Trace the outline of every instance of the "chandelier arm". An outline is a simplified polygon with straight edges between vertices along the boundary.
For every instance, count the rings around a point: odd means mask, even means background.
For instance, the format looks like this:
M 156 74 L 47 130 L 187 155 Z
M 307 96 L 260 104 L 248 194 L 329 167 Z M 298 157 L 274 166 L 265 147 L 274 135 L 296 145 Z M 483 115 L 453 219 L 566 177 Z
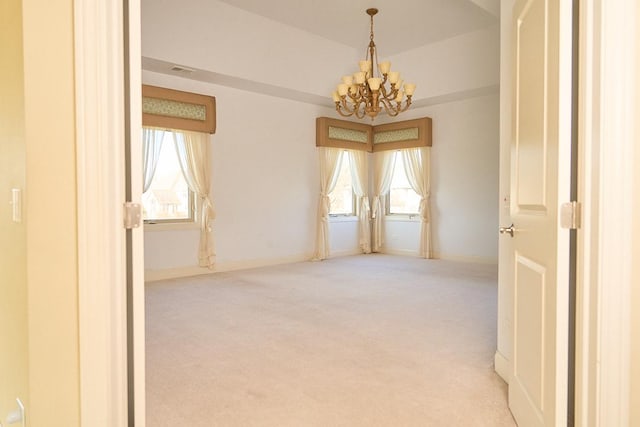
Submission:
M 359 87 L 355 94 L 354 92 L 352 95 L 351 91 L 348 92 L 348 96 L 355 105 L 360 100 L 361 96 Z
M 398 115 L 400 111 L 399 110 L 398 108 L 394 108 L 392 103 L 389 100 L 383 99 L 382 103 L 385 109 L 386 113 L 390 116 L 394 117 Z
M 397 96 L 398 90 L 394 88 L 390 88 L 388 94 L 385 86 L 381 85 L 380 89 L 382 94 L 382 98 L 387 100 L 390 101 L 394 100 Z
M 405 107 L 400 110 L 400 112 L 404 112 L 405 111 L 409 108 L 411 104 L 411 98 L 413 97 L 408 95 L 407 98 L 406 102 Z
M 363 118 L 364 116 L 364 107 L 360 107 L 364 104 L 364 100 L 361 99 L 354 103 L 352 111 L 358 118 Z
M 398 107 L 397 105 L 398 113 L 401 113 L 407 111 L 411 105 L 411 97 L 407 95 L 407 100 L 403 108 L 402 105 L 402 101 L 398 102 Z
M 349 117 L 353 115 L 353 113 L 344 113 L 341 109 L 339 105 L 337 106 L 336 107 L 336 111 L 343 117 Z
M 350 113 L 353 114 L 355 108 L 349 108 L 346 98 L 342 98 L 342 100 L 340 104 L 341 108 Z

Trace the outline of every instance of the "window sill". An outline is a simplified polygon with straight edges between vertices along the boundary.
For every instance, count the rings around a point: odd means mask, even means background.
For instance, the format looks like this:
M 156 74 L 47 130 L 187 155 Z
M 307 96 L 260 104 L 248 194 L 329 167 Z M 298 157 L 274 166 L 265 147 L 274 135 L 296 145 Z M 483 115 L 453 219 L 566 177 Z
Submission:
M 421 219 L 419 214 L 388 214 L 386 215 L 385 216 L 385 221 L 398 222 L 421 222 Z
M 348 215 L 350 216 L 344 215 L 337 215 L 335 216 L 329 216 L 329 223 L 351 222 L 356 222 L 358 221 L 358 217 L 353 215 Z
M 166 231 L 189 230 L 195 230 L 199 229 L 199 225 L 195 222 L 177 222 L 173 223 L 144 223 L 144 231 Z

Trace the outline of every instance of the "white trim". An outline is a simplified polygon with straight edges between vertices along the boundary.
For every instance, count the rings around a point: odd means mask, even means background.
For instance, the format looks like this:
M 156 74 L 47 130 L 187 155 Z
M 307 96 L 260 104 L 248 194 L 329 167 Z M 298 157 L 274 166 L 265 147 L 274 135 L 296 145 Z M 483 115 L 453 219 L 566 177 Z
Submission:
M 496 373 L 508 384 L 509 382 L 509 377 L 511 370 L 510 371 L 509 361 L 503 354 L 496 350 L 494 357 L 494 368 Z
M 439 259 L 460 262 L 472 263 L 481 264 L 485 264 L 498 265 L 498 257 L 469 256 L 442 253 L 438 252 L 434 252 L 434 258 Z
M 145 270 L 145 279 L 147 283 L 156 281 L 195 276 L 210 274 L 221 272 L 240 270 L 278 265 L 308 261 L 312 258 L 311 254 L 277 258 L 258 259 L 235 261 L 228 261 L 216 262 L 214 269 L 209 269 L 197 266 L 191 266 L 163 269 L 149 269 Z M 331 254 L 332 258 L 338 255 Z M 355 253 L 350 253 L 347 255 L 352 255 Z
M 141 36 L 141 11 L 140 0 L 128 0 L 129 27 L 128 32 L 129 64 L 129 78 L 130 92 L 129 96 L 130 118 L 130 164 L 131 200 L 140 204 L 143 190 L 142 151 L 141 131 L 142 127 Z M 144 227 L 132 229 L 132 243 L 130 255 L 132 259 L 131 275 L 132 279 L 133 330 L 134 400 L 134 426 L 139 427 L 144 427 L 146 423 L 146 412 L 145 323 L 144 256 Z
M 390 222 L 400 222 L 417 223 L 421 223 L 420 213 L 410 214 L 393 213 L 391 214 L 385 214 L 384 220 Z
M 330 213 L 328 220 L 329 223 L 333 223 L 354 222 L 358 222 L 359 220 L 358 216 L 354 215 L 331 215 Z
M 80 408 L 81 426 L 94 427 L 127 426 L 126 352 L 125 235 L 122 224 L 122 204 L 124 200 L 124 146 L 113 141 L 123 141 L 123 85 L 122 4 L 116 1 L 96 2 L 84 0 L 75 0 L 74 7 L 77 156 L 77 180 L 79 315 Z
M 333 251 L 331 252 L 329 258 L 337 258 L 341 257 L 359 255 L 363 254 L 362 250 L 359 248 L 356 248 L 349 250 Z
M 147 269 L 144 273 L 146 283 L 164 280 L 196 276 L 210 274 L 214 273 L 214 270 L 197 266 L 191 266 L 187 267 L 182 267 L 163 269 Z
M 157 232 L 170 231 L 195 230 L 199 230 L 201 228 L 197 222 L 190 221 L 188 222 L 177 222 L 155 223 L 143 223 L 143 229 L 145 233 L 148 232 L 153 233 Z
M 419 252 L 417 250 L 403 249 L 386 248 L 384 245 L 379 252 L 383 254 L 396 255 L 404 256 L 417 257 L 419 256 Z
M 581 3 L 583 11 L 581 18 L 581 95 L 580 195 L 584 208 L 583 230 L 579 234 L 578 275 L 577 374 L 576 425 L 601 426 L 629 426 L 630 326 L 631 274 L 632 217 L 633 213 L 632 196 L 635 79 L 636 67 L 635 49 L 636 7 L 635 0 L 622 0 L 615 2 L 600 0 L 588 0 Z
M 601 8 L 601 93 L 600 104 L 601 110 L 600 181 L 600 198 L 599 273 L 598 284 L 599 304 L 598 357 L 600 368 L 598 379 L 599 390 L 597 402 L 599 425 L 606 426 L 612 425 L 625 426 L 629 425 L 630 328 L 631 258 L 632 197 L 634 125 L 633 104 L 635 93 L 635 70 L 634 27 L 636 0 L 621 0 L 614 2 L 602 0 Z

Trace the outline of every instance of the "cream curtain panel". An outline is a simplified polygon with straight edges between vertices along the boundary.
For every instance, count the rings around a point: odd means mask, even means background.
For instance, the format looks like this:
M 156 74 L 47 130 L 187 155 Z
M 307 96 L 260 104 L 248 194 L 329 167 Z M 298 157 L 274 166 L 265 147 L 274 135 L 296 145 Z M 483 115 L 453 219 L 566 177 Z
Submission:
M 320 171 L 320 192 L 318 206 L 317 222 L 316 245 L 315 252 L 313 260 L 322 260 L 328 258 L 329 254 L 329 232 L 328 221 L 330 209 L 330 200 L 328 195 L 335 187 L 337 180 L 344 149 L 339 148 L 319 147 L 318 151 L 319 155 Z
M 379 252 L 384 242 L 384 231 L 383 227 L 384 217 L 384 197 L 389 193 L 395 161 L 395 151 L 390 150 L 378 152 L 373 154 L 374 164 L 374 196 L 371 209 L 372 209 L 373 232 L 372 237 L 372 252 Z
M 367 254 L 371 252 L 371 234 L 370 211 L 368 184 L 368 159 L 369 153 L 359 150 L 348 150 L 347 153 L 350 157 L 351 171 L 353 190 L 356 195 L 358 202 L 359 234 L 359 245 L 363 253 Z
M 210 195 L 211 186 L 210 181 L 210 148 L 209 135 L 205 133 L 185 131 L 174 131 L 174 142 L 181 169 L 189 187 L 199 199 L 200 227 L 199 260 L 199 266 L 212 269 L 215 263 L 215 254 L 212 227 L 215 214 Z
M 149 128 L 142 128 L 143 154 L 143 193 L 148 191 L 153 179 L 159 158 L 165 131 L 164 130 Z
M 405 172 L 410 185 L 415 192 L 421 197 L 419 211 L 421 219 L 420 248 L 420 256 L 426 258 L 432 258 L 431 239 L 430 204 L 430 147 L 421 147 L 401 150 L 405 167 Z

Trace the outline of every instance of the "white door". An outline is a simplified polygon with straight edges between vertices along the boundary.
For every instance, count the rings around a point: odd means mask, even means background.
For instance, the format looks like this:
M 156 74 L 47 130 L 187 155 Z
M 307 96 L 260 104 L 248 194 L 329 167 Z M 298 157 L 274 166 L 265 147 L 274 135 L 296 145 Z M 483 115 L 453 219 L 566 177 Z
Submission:
M 519 426 L 566 426 L 567 413 L 568 301 L 569 231 L 559 228 L 559 206 L 569 201 L 571 122 L 571 2 L 566 0 L 517 0 L 514 7 L 512 40 L 514 65 L 513 71 L 511 162 L 511 216 L 513 223 L 513 343 L 509 389 L 509 405 Z

